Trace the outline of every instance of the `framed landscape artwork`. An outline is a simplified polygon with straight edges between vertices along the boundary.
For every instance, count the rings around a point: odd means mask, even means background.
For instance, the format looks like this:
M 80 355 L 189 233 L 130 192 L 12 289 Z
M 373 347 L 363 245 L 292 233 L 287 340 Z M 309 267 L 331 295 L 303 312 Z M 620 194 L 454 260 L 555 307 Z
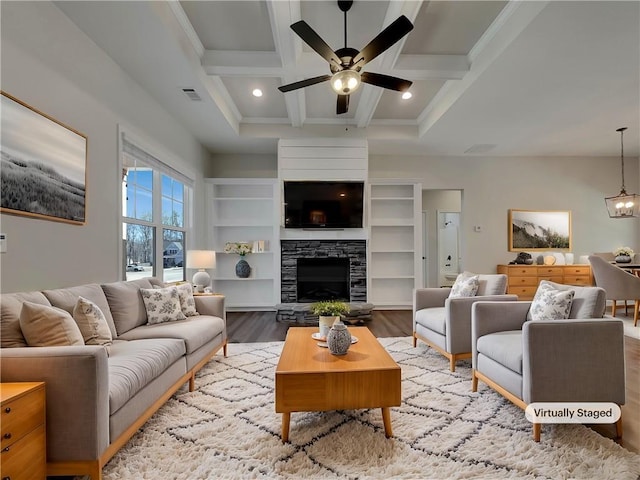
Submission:
M 538 211 L 509 209 L 508 224 L 509 228 L 508 233 L 509 251 L 538 251 L 557 250 L 570 251 L 572 246 L 571 235 L 571 211 Z
M 0 169 L 0 212 L 21 215 L 81 225 L 85 223 L 87 143 L 87 137 L 4 92 L 0 92 L 2 117 L 1 122 L 2 135 L 0 145 L 1 156 Z

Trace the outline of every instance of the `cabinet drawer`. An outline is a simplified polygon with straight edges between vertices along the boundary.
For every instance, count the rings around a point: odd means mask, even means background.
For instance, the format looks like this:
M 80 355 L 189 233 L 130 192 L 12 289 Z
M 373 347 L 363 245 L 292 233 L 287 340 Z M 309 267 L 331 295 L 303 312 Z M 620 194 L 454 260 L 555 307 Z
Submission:
M 19 439 L 39 425 L 44 423 L 45 417 L 45 392 L 44 388 L 38 388 L 26 394 L 9 401 L 3 403 L 1 412 L 0 423 L 1 441 L 0 448 L 4 449 Z
M 585 265 L 586 266 L 569 266 L 565 267 L 565 275 L 584 275 L 589 276 L 591 272 L 590 271 L 590 267 Z
M 535 267 L 528 267 L 530 268 L 524 267 L 510 267 L 512 266 L 508 267 L 508 274 L 510 277 L 513 276 L 536 276 L 537 272 Z
M 545 280 L 561 284 L 566 283 L 564 277 L 561 275 L 540 275 L 538 278 L 539 281 Z
M 515 276 L 510 276 L 508 280 L 508 284 L 511 288 L 511 286 L 538 286 L 538 278 L 535 276 L 521 276 L 523 277 Z
M 587 286 L 591 285 L 590 277 L 582 275 L 570 275 L 564 277 L 564 283 L 570 285 L 583 286 Z
M 45 432 L 44 425 L 42 425 L 27 435 L 19 439 L 12 445 L 3 448 L 1 452 L 2 478 L 9 478 L 12 480 L 23 480 L 44 479 L 46 475 L 46 463 Z
M 525 300 L 532 299 L 537 289 L 537 286 L 509 286 L 507 294 L 514 294 L 519 296 L 519 300 Z
M 543 267 L 538 267 L 537 270 L 537 274 L 540 276 L 558 275 L 561 276 L 563 275 L 563 267 L 561 266 L 547 266 Z

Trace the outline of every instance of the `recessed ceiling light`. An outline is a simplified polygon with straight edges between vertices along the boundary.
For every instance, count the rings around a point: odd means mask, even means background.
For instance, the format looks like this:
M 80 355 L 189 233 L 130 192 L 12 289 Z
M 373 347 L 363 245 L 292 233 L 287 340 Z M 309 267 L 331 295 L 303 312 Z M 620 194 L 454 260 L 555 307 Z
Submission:
M 263 94 L 262 90 L 258 88 L 257 88 L 252 91 L 253 96 L 257 97 L 261 97 Z
M 411 98 L 412 97 L 412 93 L 408 91 L 407 91 L 402 94 L 402 99 L 407 100 Z

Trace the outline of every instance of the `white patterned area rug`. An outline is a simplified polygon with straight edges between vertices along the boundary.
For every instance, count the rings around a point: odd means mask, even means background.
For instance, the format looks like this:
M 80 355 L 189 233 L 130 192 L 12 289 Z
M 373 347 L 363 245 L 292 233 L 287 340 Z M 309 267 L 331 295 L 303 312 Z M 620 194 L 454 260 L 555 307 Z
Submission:
M 104 479 L 340 479 L 457 479 L 461 478 L 566 479 L 638 479 L 640 475 L 640 457 L 582 425 L 543 426 L 541 443 L 533 443 L 531 426 L 525 419 L 522 411 L 481 383 L 478 394 L 471 392 L 470 364 L 459 365 L 454 373 L 449 372 L 447 360 L 423 345 L 413 349 L 410 338 L 385 338 L 380 340 L 402 368 L 402 407 L 392 408 L 393 439 L 385 439 L 380 409 L 348 411 L 293 413 L 291 417 L 290 442 L 283 444 L 280 437 L 281 415 L 274 412 L 274 375 L 283 342 L 244 344 L 229 344 L 229 358 L 217 356 L 202 369 L 196 381 L 197 391 L 189 393 L 184 387 L 116 454 L 103 470 Z

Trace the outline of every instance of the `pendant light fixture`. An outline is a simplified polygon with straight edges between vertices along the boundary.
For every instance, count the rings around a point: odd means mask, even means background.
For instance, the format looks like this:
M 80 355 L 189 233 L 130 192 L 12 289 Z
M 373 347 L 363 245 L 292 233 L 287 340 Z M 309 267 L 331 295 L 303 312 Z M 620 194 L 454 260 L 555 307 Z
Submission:
M 610 218 L 632 218 L 640 216 L 640 196 L 636 194 L 627 194 L 624 181 L 624 160 L 623 139 L 623 135 L 627 127 L 621 127 L 615 131 L 620 132 L 621 150 L 621 166 L 622 180 L 621 191 L 617 196 L 609 197 L 605 197 L 605 201 Z

